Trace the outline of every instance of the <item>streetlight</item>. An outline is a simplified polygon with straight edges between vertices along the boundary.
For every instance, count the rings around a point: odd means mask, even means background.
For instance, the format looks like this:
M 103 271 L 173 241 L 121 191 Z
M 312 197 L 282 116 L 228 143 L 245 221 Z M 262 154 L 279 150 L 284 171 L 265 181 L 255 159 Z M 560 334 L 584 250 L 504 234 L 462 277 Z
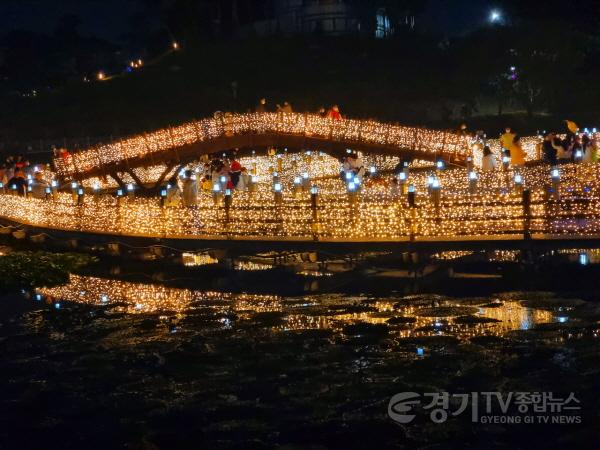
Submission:
M 496 9 L 495 9 L 490 12 L 489 19 L 491 23 L 499 23 L 501 20 L 502 19 L 502 15 L 500 11 Z

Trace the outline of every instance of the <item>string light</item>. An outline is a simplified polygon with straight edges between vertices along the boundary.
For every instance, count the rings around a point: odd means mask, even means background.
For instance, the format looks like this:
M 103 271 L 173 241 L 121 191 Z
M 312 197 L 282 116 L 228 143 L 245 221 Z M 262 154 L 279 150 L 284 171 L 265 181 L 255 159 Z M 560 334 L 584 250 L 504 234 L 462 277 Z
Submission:
M 14 196 L 10 191 L 1 195 L 0 216 L 13 221 L 52 229 L 151 237 L 212 238 L 243 239 L 247 238 L 309 240 L 406 240 L 410 235 L 418 238 L 502 235 L 522 235 L 525 221 L 521 195 L 513 186 L 520 184 L 531 192 L 531 216 L 529 222 L 531 233 L 593 235 L 600 234 L 600 172 L 595 164 L 561 164 L 559 174 L 561 182 L 556 184 L 559 198 L 547 196 L 547 188 L 555 173 L 546 166 L 525 166 L 515 170 L 484 172 L 455 169 L 438 171 L 434 178 L 426 171 L 410 172 L 405 182 L 416 206 L 411 208 L 411 197 L 393 187 L 392 176 L 382 176 L 374 180 L 366 179 L 358 186 L 352 178 L 354 189 L 352 204 L 347 193 L 348 185 L 339 178 L 339 166 L 328 156 L 312 156 L 310 163 L 305 155 L 289 155 L 282 156 L 283 170 L 279 175 L 277 199 L 273 194 L 274 187 L 269 170 L 276 158 L 268 156 L 254 156 L 246 161 L 256 161 L 257 169 L 256 182 L 252 191 L 231 191 L 230 209 L 237 214 L 226 214 L 222 193 L 225 186 L 217 182 L 215 188 L 220 194 L 214 199 L 211 191 L 200 192 L 197 208 L 162 207 L 160 198 L 116 198 L 109 196 L 82 196 L 77 205 L 70 193 L 57 193 L 54 201 Z M 438 208 L 426 192 L 435 185 L 440 186 Z M 299 192 L 294 190 L 294 180 L 298 175 L 309 184 Z M 319 199 L 317 207 L 311 203 L 311 185 L 318 193 Z M 474 190 L 469 181 L 475 175 L 478 186 Z

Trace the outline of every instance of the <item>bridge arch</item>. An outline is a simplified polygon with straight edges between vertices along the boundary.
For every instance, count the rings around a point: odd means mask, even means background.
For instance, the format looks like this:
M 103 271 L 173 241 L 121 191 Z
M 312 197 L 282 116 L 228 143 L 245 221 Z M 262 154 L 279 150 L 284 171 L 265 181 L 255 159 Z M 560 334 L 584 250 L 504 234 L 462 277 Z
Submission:
M 164 163 L 186 164 L 202 155 L 234 149 L 249 149 L 269 147 L 318 150 L 333 154 L 342 154 L 348 148 L 371 153 L 395 156 L 405 155 L 426 160 L 441 158 L 447 161 L 462 164 L 470 153 L 468 138 L 454 133 L 423 128 L 401 126 L 368 120 L 345 119 L 335 120 L 311 114 L 293 113 L 249 113 L 224 115 L 191 122 L 175 127 L 167 128 L 79 151 L 67 156 L 58 156 L 54 161 L 57 174 L 64 179 L 84 179 Z

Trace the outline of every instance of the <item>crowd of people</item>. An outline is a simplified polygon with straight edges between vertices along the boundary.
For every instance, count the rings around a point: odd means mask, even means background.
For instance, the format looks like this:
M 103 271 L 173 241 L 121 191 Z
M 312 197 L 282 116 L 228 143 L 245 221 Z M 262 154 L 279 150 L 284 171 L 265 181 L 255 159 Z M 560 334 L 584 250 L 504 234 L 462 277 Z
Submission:
M 536 160 L 552 165 L 552 166 L 569 162 L 580 161 L 588 163 L 598 161 L 598 145 L 594 137 L 586 131 L 581 133 L 574 123 L 567 120 L 567 131 L 562 138 L 555 132 L 544 132 L 542 141 L 536 145 Z M 499 165 L 499 157 L 501 162 L 505 161 L 514 167 L 524 166 L 526 159 L 526 153 L 523 148 L 520 136 L 508 126 L 500 136 L 501 155 L 494 154 L 487 143 L 485 134 L 481 131 L 476 132 L 474 136 L 474 143 L 482 152 L 482 171 L 492 171 L 497 169 Z M 468 136 L 464 123 L 457 132 L 462 135 Z
M 21 196 L 29 195 L 36 198 L 45 198 L 46 192 L 46 188 L 50 186 L 45 180 L 41 171 L 36 167 L 31 165 L 27 158 L 22 155 L 11 156 L 7 157 L 0 167 L 0 182 L 3 188 L 10 190 Z
M 197 205 L 199 191 L 211 192 L 216 184 L 220 190 L 228 189 L 242 191 L 247 190 L 251 181 L 251 176 L 246 168 L 237 160 L 235 151 L 229 155 L 225 154 L 221 157 L 215 156 L 208 158 L 203 162 L 197 162 L 194 169 L 188 168 L 172 176 L 167 185 L 165 206 L 193 206 Z
M 266 98 L 261 98 L 258 103 L 255 109 L 255 112 L 260 113 L 273 112 L 292 113 L 293 109 L 291 105 L 288 101 L 284 101 L 283 105 L 277 104 L 276 103 L 275 108 L 271 108 L 268 104 Z M 317 111 L 317 115 L 335 120 L 343 119 L 338 105 L 332 105 L 328 110 L 324 107 L 320 107 Z

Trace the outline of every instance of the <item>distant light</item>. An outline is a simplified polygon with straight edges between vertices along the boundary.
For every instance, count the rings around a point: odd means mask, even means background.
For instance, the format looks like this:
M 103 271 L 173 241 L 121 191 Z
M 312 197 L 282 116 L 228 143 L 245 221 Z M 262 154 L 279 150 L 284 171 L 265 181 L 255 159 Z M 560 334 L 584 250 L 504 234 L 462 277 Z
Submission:
M 349 171 L 345 173 L 345 177 L 348 181 L 352 179 L 353 175 L 353 173 Z
M 41 301 L 42 299 L 42 295 L 40 294 L 36 294 L 35 298 L 37 301 Z
M 276 183 L 275 182 L 274 187 L 275 192 L 281 192 L 282 188 L 282 187 L 281 183 Z
M 97 78 L 99 80 L 103 80 L 105 79 L 105 75 L 104 72 L 100 71 L 99 73 L 98 71 Z
M 127 186 L 127 190 L 130 192 L 132 192 L 134 189 L 134 185 L 131 183 L 130 182 Z
M 475 171 L 471 171 L 470 173 L 469 171 L 469 179 L 472 180 L 477 180 L 477 173 Z
M 514 178 L 514 180 L 515 184 L 522 184 L 522 176 L 520 174 L 516 174 Z
M 302 175 L 303 180 L 304 179 L 308 179 L 309 178 L 309 174 L 306 172 L 305 171 Z
M 568 321 L 568 317 L 564 316 L 560 316 L 556 318 L 559 323 L 566 323 Z
M 511 66 L 510 69 L 511 72 L 515 72 L 516 71 L 516 67 L 515 66 Z
M 438 160 L 436 163 L 436 167 L 439 169 L 443 169 L 444 167 L 444 161 L 442 160 Z
M 220 192 L 221 188 L 219 183 L 215 183 L 213 186 L 213 191 L 216 192 Z
M 587 265 L 589 262 L 589 258 L 587 254 L 588 253 L 581 253 L 579 256 L 579 263 L 582 265 Z
M 78 185 L 77 182 L 72 182 L 71 185 L 72 189 L 77 189 Z
M 220 178 L 220 182 L 224 184 L 226 184 L 227 180 L 226 176 L 221 176 Z
M 436 189 L 440 188 L 440 180 L 436 178 L 433 180 L 432 187 L 432 188 Z
M 410 193 L 414 193 L 415 191 L 415 186 L 412 184 L 410 184 L 408 188 L 408 192 Z
M 553 169 L 552 168 L 551 174 L 552 178 L 554 178 L 558 179 L 560 176 L 560 174 L 559 169 L 555 169 L 557 168 Z
M 176 50 L 179 48 L 179 44 L 177 42 L 173 42 L 172 45 L 173 49 Z
M 55 303 L 55 309 L 60 309 L 61 305 L 60 303 Z
M 495 23 L 497 23 L 501 21 L 502 17 L 501 12 L 498 10 L 491 10 L 489 18 L 490 22 Z
M 301 184 L 301 178 L 298 176 L 297 175 L 294 179 L 294 184 Z
M 231 189 L 226 189 L 225 191 L 225 195 L 227 196 L 231 196 L 232 192 Z
M 399 179 L 403 181 L 406 180 L 406 173 L 404 172 L 400 172 L 399 177 Z
M 316 186 L 312 186 L 311 189 L 311 194 L 316 195 L 318 192 L 318 187 Z
M 417 350 L 417 356 L 424 356 L 424 349 L 422 347 L 418 347 Z
M 356 186 L 354 182 L 350 182 L 349 184 L 348 182 L 348 191 L 354 191 L 356 188 Z
M 102 294 L 104 295 L 101 295 L 101 301 L 104 303 L 108 302 L 109 299 L 107 295 L 106 294 Z
M 371 174 L 375 174 L 376 172 L 376 168 L 375 166 L 371 166 L 369 169 L 369 170 Z

